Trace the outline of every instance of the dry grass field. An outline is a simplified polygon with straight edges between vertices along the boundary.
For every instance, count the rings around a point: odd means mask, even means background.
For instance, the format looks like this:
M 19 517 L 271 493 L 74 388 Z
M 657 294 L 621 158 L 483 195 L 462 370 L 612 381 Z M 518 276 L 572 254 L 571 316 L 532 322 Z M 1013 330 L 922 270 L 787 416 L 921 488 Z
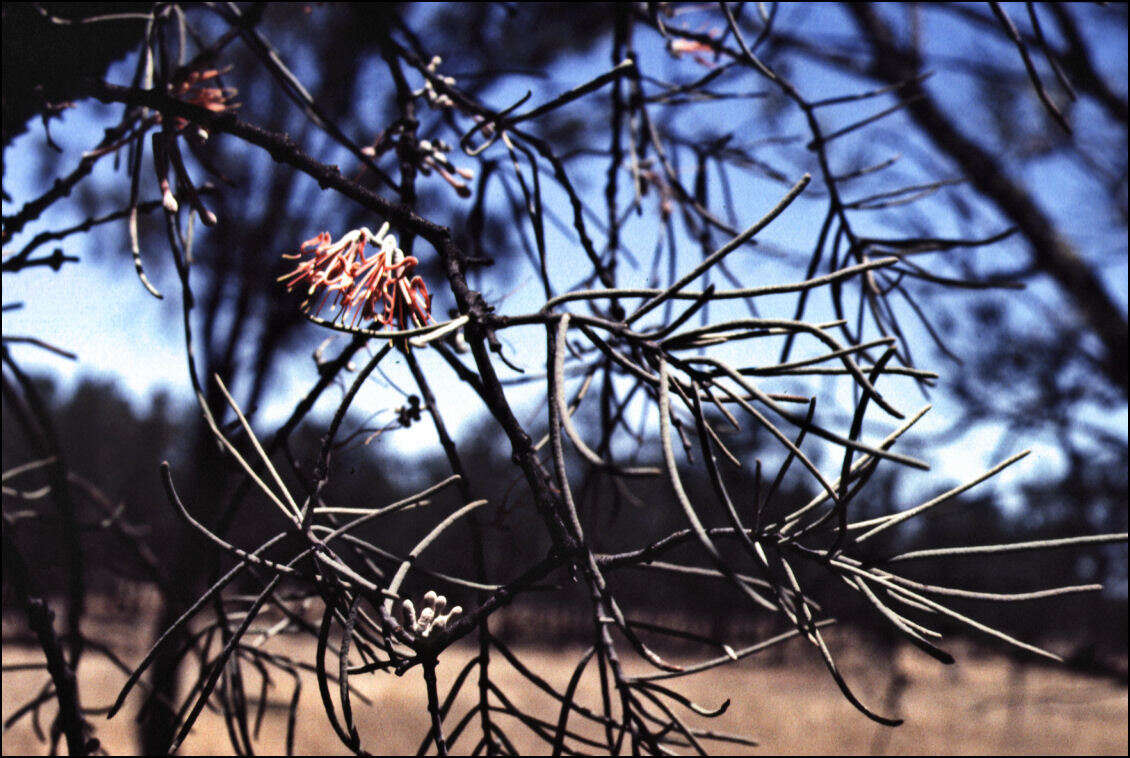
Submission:
M 908 676 L 898 702 L 890 702 L 891 663 L 853 653 L 846 637 L 836 641 L 844 671 L 863 700 L 883 712 L 897 711 L 907 722 L 894 730 L 877 726 L 852 709 L 816 660 L 793 641 L 783 657 L 752 659 L 683 680 L 682 691 L 703 706 L 716 707 L 727 697 L 733 698 L 729 710 L 719 718 L 696 722 L 713 730 L 754 736 L 765 754 L 953 753 L 958 754 L 1127 754 L 1127 688 L 1123 685 L 1047 666 L 1020 666 L 960 643 L 949 647 L 959 656 L 956 666 L 944 667 L 909 647 L 898 652 L 897 666 Z M 378 753 L 414 753 L 428 725 L 418 668 L 402 678 L 381 674 L 357 682 L 372 705 L 354 701 L 354 715 L 366 749 Z M 296 752 L 304 754 L 343 752 L 324 715 L 313 674 L 304 678 L 296 732 Z M 87 654 L 79 672 L 85 706 L 108 706 L 126 677 L 102 656 Z M 505 695 L 553 723 L 559 713 L 554 703 L 500 658 L 491 671 Z M 520 657 L 553 685 L 564 689 L 580 649 L 517 647 Z M 282 752 L 290 683 L 271 689 L 256 751 L 267 754 Z M 111 755 L 137 752 L 133 720 L 140 697 L 135 695 L 125 710 L 111 721 L 92 715 L 100 739 Z M 206 711 L 182 749 L 183 754 L 224 754 L 232 752 L 221 716 Z M 41 689 L 47 672 L 22 670 L 3 673 L 3 716 L 6 720 Z M 30 717 L 24 717 L 3 732 L 3 754 L 45 753 L 45 745 L 37 740 Z M 507 715 L 498 715 L 522 754 L 548 753 L 546 746 Z M 441 691 L 474 652 L 470 647 L 457 647 L 442 659 L 439 671 Z M 40 661 L 42 655 L 32 648 L 4 645 L 3 665 Z M 137 627 L 99 622 L 99 639 L 129 640 Z M 580 701 L 596 704 L 596 668 L 590 667 L 580 687 Z M 282 642 L 291 654 L 313 660 L 313 643 L 298 639 Z M 125 661 L 136 662 L 144 652 L 139 646 L 125 643 L 114 646 Z M 452 752 L 471 751 L 478 735 L 465 734 Z M 715 743 L 718 753 L 743 754 L 748 747 Z M 458 718 L 470 702 L 469 691 L 452 713 Z M 591 734 L 582 720 L 572 718 L 569 727 Z M 54 712 L 47 708 L 42 715 L 45 729 Z M 628 672 L 642 671 L 642 665 L 628 661 Z

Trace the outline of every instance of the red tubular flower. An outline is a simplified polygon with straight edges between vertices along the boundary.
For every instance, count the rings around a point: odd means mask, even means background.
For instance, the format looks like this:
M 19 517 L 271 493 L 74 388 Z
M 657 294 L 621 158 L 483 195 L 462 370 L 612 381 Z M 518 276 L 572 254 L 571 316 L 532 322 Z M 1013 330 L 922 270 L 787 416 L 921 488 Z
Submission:
M 301 283 L 308 284 L 306 307 L 319 290 L 323 291 L 322 299 L 310 312 L 316 316 L 334 293 L 331 309 L 335 312 L 332 321 L 355 327 L 359 323 L 375 321 L 383 328 L 392 325 L 401 331 L 431 322 L 431 297 L 421 277 L 410 275 L 419 261 L 415 257 L 407 256 L 399 249 L 395 236 L 387 233 L 389 226 L 386 222 L 375 235 L 366 227 L 348 233 L 335 243 L 327 231 L 303 243 L 299 254 L 282 256 L 291 259 L 301 259 L 308 249 L 313 249 L 312 256 L 303 261 L 292 271 L 280 277 L 289 290 Z M 371 242 L 380 249 L 370 256 L 365 255 L 366 245 Z

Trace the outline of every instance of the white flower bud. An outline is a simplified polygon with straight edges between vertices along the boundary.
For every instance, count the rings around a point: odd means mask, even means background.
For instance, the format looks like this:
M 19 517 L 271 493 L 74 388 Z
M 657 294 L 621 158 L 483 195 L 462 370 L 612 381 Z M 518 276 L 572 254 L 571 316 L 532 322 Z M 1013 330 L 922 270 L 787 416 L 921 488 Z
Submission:
M 419 615 L 417 626 L 417 631 L 423 636 L 428 636 L 435 617 L 435 609 L 429 606 L 422 609 Z
M 404 599 L 401 606 L 404 625 L 409 631 L 414 631 L 416 626 L 417 622 L 414 606 L 410 599 Z

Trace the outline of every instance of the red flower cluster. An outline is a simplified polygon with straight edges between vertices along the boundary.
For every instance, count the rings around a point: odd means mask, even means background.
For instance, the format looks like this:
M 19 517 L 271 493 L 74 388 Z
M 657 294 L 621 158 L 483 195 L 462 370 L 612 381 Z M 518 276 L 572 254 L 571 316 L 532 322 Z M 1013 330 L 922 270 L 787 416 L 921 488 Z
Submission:
M 309 282 L 308 295 L 313 296 L 320 289 L 324 290 L 321 300 L 312 312 L 315 316 L 326 304 L 331 292 L 336 293 L 330 306 L 335 313 L 333 320 L 354 327 L 359 323 L 376 320 L 382 328 L 393 324 L 400 330 L 426 325 L 431 319 L 431 298 L 422 277 L 410 275 L 419 261 L 414 257 L 405 255 L 399 248 L 395 236 L 387 233 L 389 226 L 386 222 L 375 235 L 367 228 L 350 231 L 335 244 L 327 231 L 303 243 L 300 254 L 282 256 L 291 259 L 300 259 L 308 249 L 313 248 L 313 256 L 300 263 L 296 269 L 280 277 L 278 281 L 286 281 L 288 291 L 300 283 Z M 380 248 L 376 253 L 366 258 L 365 248 L 369 242 Z M 310 298 L 302 306 L 309 306 Z
M 218 78 L 224 71 L 210 69 L 191 71 L 180 81 L 175 84 L 172 95 L 181 100 L 216 113 L 220 113 L 238 108 L 239 104 L 233 101 L 238 90 L 213 86 L 209 80 Z M 175 117 L 176 128 L 181 131 L 185 130 L 189 124 L 185 119 Z M 201 137 L 207 138 L 206 131 Z
M 668 40 L 667 45 L 668 52 L 675 58 L 680 58 L 685 54 L 691 54 L 694 60 L 701 65 L 709 68 L 713 68 L 717 65 L 706 57 L 712 54 L 717 59 L 718 51 L 710 45 L 696 40 L 681 37 Z M 720 33 L 718 29 L 712 29 L 707 34 L 712 39 L 717 38 Z

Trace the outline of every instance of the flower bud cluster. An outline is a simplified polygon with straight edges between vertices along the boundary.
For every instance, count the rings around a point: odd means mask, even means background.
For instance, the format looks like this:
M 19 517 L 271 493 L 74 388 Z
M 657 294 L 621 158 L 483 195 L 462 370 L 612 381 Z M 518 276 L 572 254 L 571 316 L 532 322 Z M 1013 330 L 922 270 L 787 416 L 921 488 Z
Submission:
M 434 141 L 420 140 L 417 145 L 421 155 L 420 170 L 424 175 L 429 175 L 434 168 L 456 191 L 462 197 L 468 197 L 472 194 L 470 189 L 462 179 L 469 180 L 473 179 L 475 172 L 466 168 L 456 168 L 447 157 L 447 153 L 452 150 L 451 146 L 442 140 L 438 139 Z
M 416 637 L 423 638 L 429 637 L 433 632 L 444 632 L 448 627 L 462 612 L 461 606 L 455 606 L 445 613 L 447 601 L 443 595 L 439 595 L 434 591 L 429 590 L 423 597 L 420 611 L 418 616 L 411 599 L 403 599 L 401 606 L 401 617 L 405 630 Z
M 412 93 L 417 97 L 423 96 L 431 107 L 437 109 L 448 109 L 454 107 L 454 103 L 448 95 L 437 92 L 430 79 L 426 79 L 423 88 Z M 440 56 L 436 54 L 425 68 L 430 73 L 435 74 L 443 60 Z M 456 81 L 453 77 L 436 75 L 438 79 L 450 86 L 454 86 Z
M 191 206 L 198 214 L 205 225 L 211 227 L 217 223 L 217 218 L 202 202 L 189 174 L 175 136 L 162 137 L 154 134 L 154 163 L 164 209 L 171 214 L 176 214 L 180 206 L 168 177 L 171 166 L 177 191 L 188 198 Z M 182 74 L 170 84 L 169 92 L 172 97 L 214 113 L 224 113 L 238 108 L 239 104 L 233 101 L 237 90 L 219 86 L 217 80 L 225 72 L 217 69 L 197 70 Z M 205 128 L 176 115 L 172 120 L 176 132 L 195 145 L 207 139 L 209 135 Z M 131 246 L 136 254 L 138 248 L 135 216 L 131 216 L 130 228 Z M 163 119 L 160 113 L 153 117 L 159 122 Z

